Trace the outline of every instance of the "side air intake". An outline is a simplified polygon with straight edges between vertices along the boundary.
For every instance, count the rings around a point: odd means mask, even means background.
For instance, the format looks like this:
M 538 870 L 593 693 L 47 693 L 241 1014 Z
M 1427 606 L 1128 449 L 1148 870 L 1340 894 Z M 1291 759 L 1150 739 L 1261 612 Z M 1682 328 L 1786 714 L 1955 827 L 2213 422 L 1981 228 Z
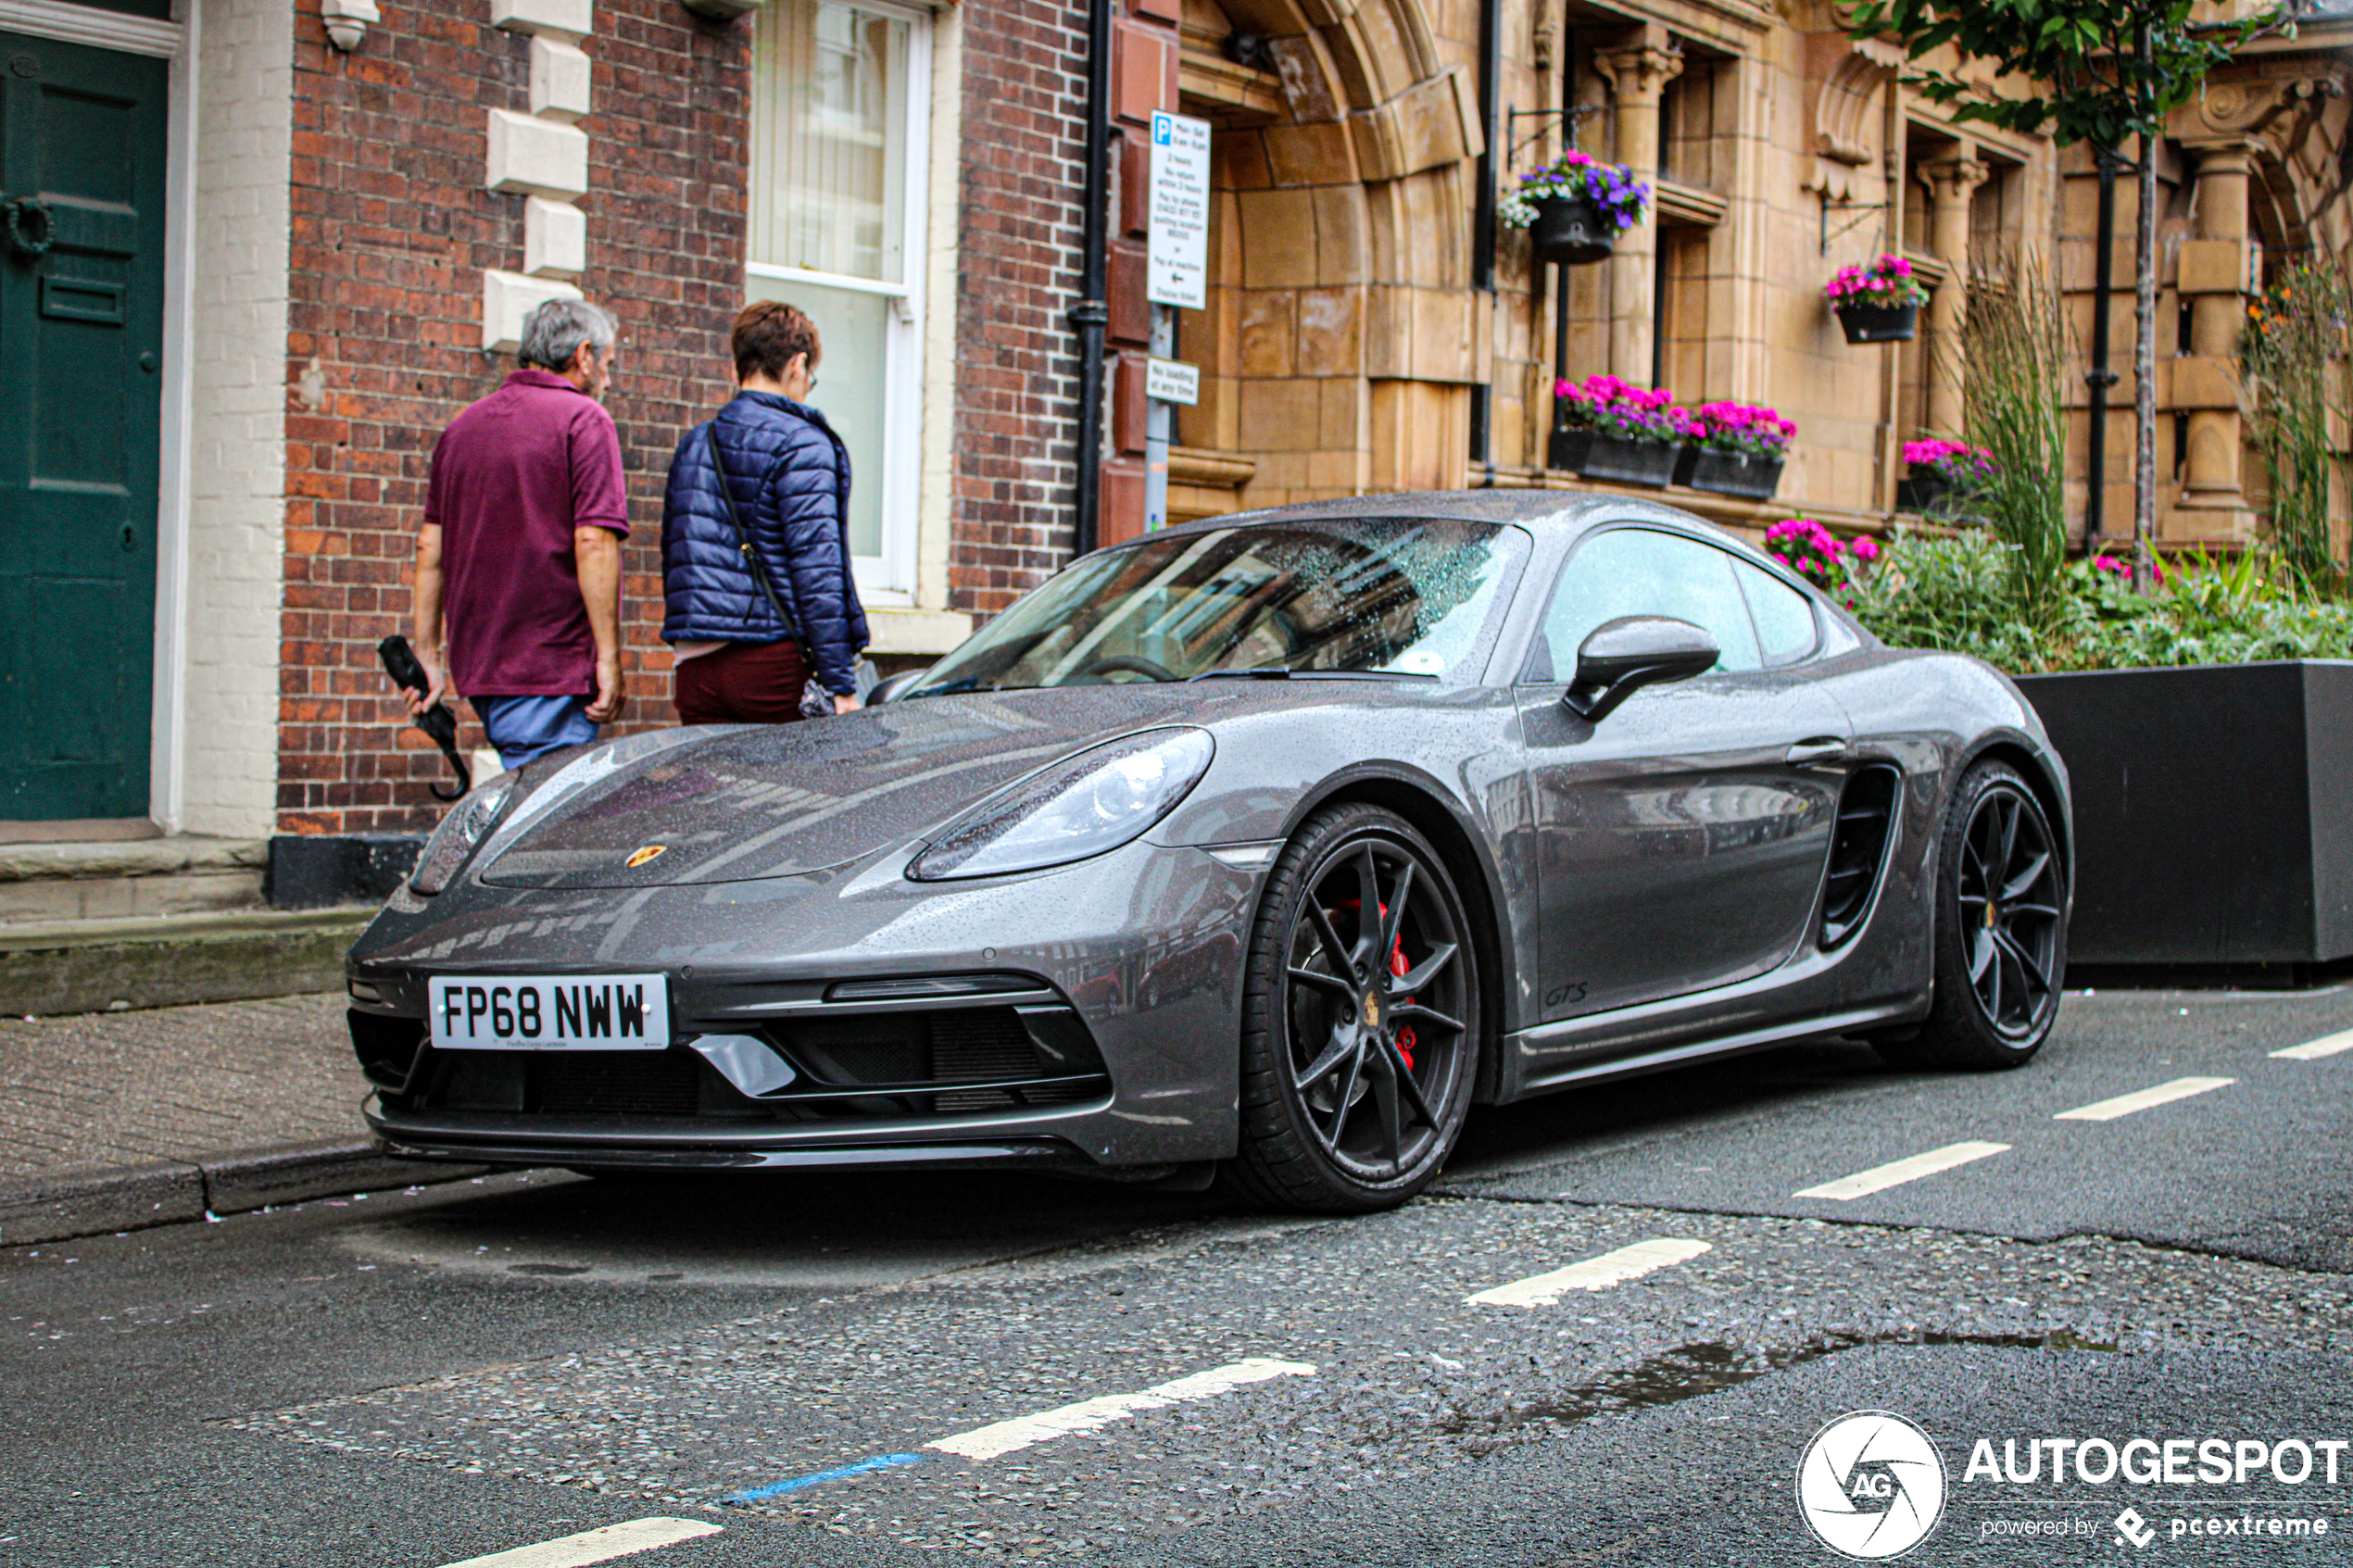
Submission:
M 1849 778 L 1841 795 L 1831 848 L 1820 923 L 1819 946 L 1826 950 L 1839 946 L 1855 935 L 1870 905 L 1891 836 L 1891 825 L 1902 778 L 1895 768 L 1878 764 L 1858 771 Z

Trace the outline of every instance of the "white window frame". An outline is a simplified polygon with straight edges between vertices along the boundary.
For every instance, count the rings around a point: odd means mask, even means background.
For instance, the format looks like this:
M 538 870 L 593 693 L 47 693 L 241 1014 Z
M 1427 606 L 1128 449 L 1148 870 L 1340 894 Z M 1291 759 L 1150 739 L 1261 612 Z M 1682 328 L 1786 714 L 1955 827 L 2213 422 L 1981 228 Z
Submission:
M 887 379 L 879 473 L 852 473 L 854 488 L 880 485 L 881 554 L 853 558 L 854 575 L 862 600 L 874 605 L 912 606 L 917 586 L 919 487 L 921 474 L 929 209 L 933 15 L 929 8 L 878 0 L 849 0 L 860 8 L 907 23 L 908 41 L 901 261 L 901 277 L 892 282 L 747 261 L 746 278 L 810 285 L 884 296 L 895 306 L 887 316 L 884 361 Z

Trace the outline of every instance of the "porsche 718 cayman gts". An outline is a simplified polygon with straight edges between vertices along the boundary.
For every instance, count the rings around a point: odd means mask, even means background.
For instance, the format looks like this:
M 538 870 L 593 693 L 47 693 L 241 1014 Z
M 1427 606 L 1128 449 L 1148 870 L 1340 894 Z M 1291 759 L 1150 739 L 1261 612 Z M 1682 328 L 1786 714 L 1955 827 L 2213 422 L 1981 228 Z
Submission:
M 1181 1185 L 1217 1174 L 1260 1203 L 1326 1211 L 1397 1204 L 1441 1169 L 1470 1108 L 1818 1035 L 1864 1037 L 1901 1062 L 1977 1070 L 2022 1064 L 2043 1045 L 2057 1008 L 2071 884 L 2067 777 L 2032 709 L 2005 677 L 1966 657 L 1892 651 L 1780 564 L 1680 511 L 1636 500 L 1483 493 L 1315 504 L 1178 526 L 1082 558 L 865 710 L 787 726 L 675 729 L 597 743 L 486 783 L 453 809 L 348 960 L 352 1028 L 381 1144 L 396 1154 L 598 1171 L 832 1166 L 1031 1166 Z

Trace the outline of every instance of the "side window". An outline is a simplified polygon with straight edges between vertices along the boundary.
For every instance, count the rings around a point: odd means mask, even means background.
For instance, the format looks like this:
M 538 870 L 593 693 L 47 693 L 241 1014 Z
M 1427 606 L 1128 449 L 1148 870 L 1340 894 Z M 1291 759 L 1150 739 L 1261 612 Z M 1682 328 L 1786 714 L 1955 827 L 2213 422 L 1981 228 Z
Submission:
M 1601 533 L 1581 544 L 1564 568 L 1523 680 L 1533 682 L 1566 681 L 1573 676 L 1578 648 L 1595 627 L 1618 617 L 1641 614 L 1667 616 L 1701 626 L 1716 639 L 1721 652 L 1718 671 L 1757 671 L 1763 662 L 1748 608 L 1732 571 L 1737 562 L 1728 553 L 1678 535 L 1631 527 Z
M 1735 572 L 1752 612 L 1764 665 L 1771 669 L 1796 663 L 1814 652 L 1819 638 L 1813 605 L 1804 596 L 1754 565 L 1734 558 Z

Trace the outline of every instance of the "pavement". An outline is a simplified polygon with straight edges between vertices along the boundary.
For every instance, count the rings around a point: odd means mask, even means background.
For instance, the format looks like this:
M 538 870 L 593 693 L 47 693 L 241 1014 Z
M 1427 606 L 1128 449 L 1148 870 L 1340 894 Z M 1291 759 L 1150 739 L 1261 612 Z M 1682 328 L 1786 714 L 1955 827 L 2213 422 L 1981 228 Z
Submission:
M 1964 1077 L 1890 1070 L 1865 1047 L 1828 1042 L 1479 1113 L 1441 1186 L 1394 1214 L 1327 1221 L 1240 1211 L 1212 1199 L 1019 1176 L 819 1175 L 617 1183 L 529 1172 L 301 1203 L 224 1219 L 0 1251 L 0 1386 L 39 1395 L 0 1401 L 0 1564 L 855 1564 L 1360 1565 L 1820 1564 L 1849 1561 L 1808 1531 L 1931 1524 L 1906 1562 L 2342 1562 L 2353 1559 L 2353 1051 L 2275 1055 L 2353 1028 L 2353 992 L 2313 993 L 2071 993 L 2045 1056 L 2022 1073 Z M 1838 1449 L 1857 1411 L 1916 1423 L 1928 1459 Z M 1803 1500 L 1801 1458 L 1839 1452 L 1857 1505 Z M 2141 1441 L 2174 1471 L 2082 1464 Z M 2078 1461 L 2054 1486 L 2054 1442 Z
M 333 993 L 215 1004 L 58 1017 L 0 1018 L 0 1243 L 31 1242 L 194 1219 L 304 1198 L 417 1182 L 422 1168 L 376 1157 L 358 1111 L 368 1088 L 349 1048 L 341 995 Z

